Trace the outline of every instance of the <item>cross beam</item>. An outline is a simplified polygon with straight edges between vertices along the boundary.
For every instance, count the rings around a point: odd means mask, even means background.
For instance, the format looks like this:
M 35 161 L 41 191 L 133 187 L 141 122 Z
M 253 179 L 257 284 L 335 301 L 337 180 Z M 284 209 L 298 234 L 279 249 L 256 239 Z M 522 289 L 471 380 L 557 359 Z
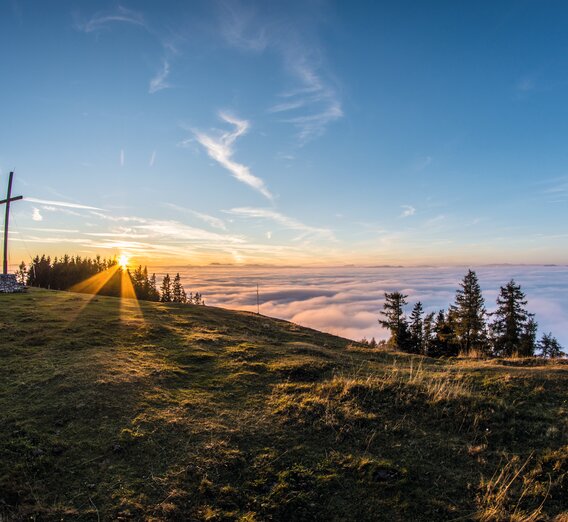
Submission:
M 10 172 L 9 177 L 7 194 L 6 199 L 0 200 L 0 204 L 6 204 L 4 231 L 3 274 L 8 274 L 8 234 L 9 218 L 10 204 L 11 202 L 23 199 L 23 196 L 19 196 L 11 197 L 12 184 L 14 172 Z

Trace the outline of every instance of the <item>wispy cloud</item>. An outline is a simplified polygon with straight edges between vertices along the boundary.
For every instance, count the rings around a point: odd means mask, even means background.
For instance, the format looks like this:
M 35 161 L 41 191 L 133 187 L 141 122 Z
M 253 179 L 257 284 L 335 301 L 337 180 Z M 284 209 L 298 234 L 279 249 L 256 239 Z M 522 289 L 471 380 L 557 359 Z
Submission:
M 314 65 L 310 61 L 297 47 L 286 50 L 288 68 L 300 83 L 299 88 L 281 94 L 281 98 L 286 99 L 269 108 L 269 112 L 284 113 L 291 113 L 291 116 L 283 121 L 293 124 L 298 130 L 298 139 L 302 145 L 309 141 L 322 135 L 329 124 L 343 116 L 342 106 L 335 90 L 329 84 L 324 81 Z
M 49 206 L 62 207 L 81 209 L 92 210 L 96 210 L 100 211 L 103 209 L 96 207 L 84 205 L 76 203 L 61 201 L 45 200 L 37 198 L 31 197 L 25 197 L 24 200 L 29 202 L 41 204 Z
M 76 28 L 86 33 L 90 33 L 107 28 L 109 24 L 116 23 L 124 23 L 147 27 L 144 18 L 141 13 L 119 6 L 114 11 L 102 11 L 97 13 L 84 23 L 77 23 Z
M 172 220 L 146 220 L 145 224 L 133 226 L 135 229 L 147 231 L 154 233 L 157 237 L 173 239 L 180 241 L 188 241 L 220 243 L 224 244 L 231 243 L 244 243 L 245 241 L 242 237 L 225 234 L 220 234 L 200 229 Z
M 302 232 L 302 235 L 295 239 L 303 239 L 309 236 L 316 236 L 328 240 L 335 240 L 333 232 L 329 229 L 313 227 L 305 224 L 293 218 L 280 213 L 271 209 L 246 207 L 232 209 L 227 211 L 230 214 L 245 218 L 270 220 L 278 224 L 287 229 L 296 230 Z
M 226 226 L 223 220 L 219 218 L 203 213 L 177 205 L 170 203 L 166 203 L 165 205 L 179 212 L 185 213 L 191 215 L 215 228 L 226 230 Z
M 146 234 L 140 234 L 136 232 L 125 231 L 121 232 L 109 232 L 89 233 L 85 233 L 85 235 L 95 237 L 118 238 L 144 239 L 150 237 Z
M 552 180 L 548 180 L 543 183 L 548 186 L 542 192 L 549 201 L 553 203 L 564 203 L 568 198 L 568 177 L 562 177 Z
M 238 180 L 248 185 L 259 192 L 271 201 L 273 196 L 266 186 L 264 181 L 260 178 L 252 174 L 249 167 L 233 160 L 234 151 L 233 146 L 236 140 L 247 132 L 250 126 L 248 121 L 238 119 L 225 113 L 220 113 L 219 116 L 222 120 L 234 126 L 233 132 L 223 132 L 218 138 L 198 131 L 194 131 L 195 138 L 205 149 L 209 156 L 230 172 Z M 180 144 L 187 147 L 191 140 L 186 140 Z
M 173 58 L 179 51 L 176 42 L 181 39 L 171 31 L 166 32 L 160 31 L 147 22 L 142 13 L 138 11 L 131 10 L 119 5 L 116 9 L 107 11 L 101 11 L 94 14 L 91 18 L 84 22 L 75 22 L 76 29 L 85 33 L 97 33 L 104 30 L 108 30 L 111 25 L 118 23 L 134 25 L 143 28 L 153 39 L 157 40 L 162 50 L 162 59 L 160 68 L 149 83 L 148 90 L 149 94 L 153 94 L 161 90 L 172 87 L 167 81 L 171 71 L 171 62 Z
M 80 231 L 76 229 L 49 228 L 41 227 L 20 227 L 22 231 L 23 230 L 34 231 L 45 232 L 66 233 L 72 234 L 73 233 L 77 233 Z
M 62 214 L 80 217 L 82 217 L 81 213 L 74 210 L 72 210 L 68 208 L 59 207 L 48 205 L 42 205 L 42 209 L 51 212 L 57 212 Z
M 105 214 L 100 212 L 93 211 L 89 213 L 101 219 L 113 222 L 128 222 L 145 223 L 146 219 L 135 216 L 114 216 L 109 214 Z M 94 209 L 97 210 L 102 210 L 100 209 Z
M 154 77 L 150 80 L 149 87 L 149 93 L 152 94 L 164 89 L 172 87 L 168 82 L 167 84 L 167 79 L 170 73 L 170 63 L 165 58 L 162 63 L 162 67 Z
M 224 37 L 229 44 L 244 50 L 259 52 L 264 50 L 268 44 L 268 37 L 266 28 L 258 24 L 256 13 L 252 10 L 247 8 L 241 4 L 233 2 L 223 2 L 219 4 L 222 12 L 221 17 L 221 30 Z
M 208 243 L 231 244 L 243 243 L 246 241 L 241 236 L 217 233 L 190 226 L 175 220 L 160 220 L 145 218 L 137 216 L 115 216 L 94 211 L 91 211 L 92 215 L 106 221 L 113 223 L 130 223 L 129 228 L 117 228 L 109 230 L 113 234 L 134 234 L 143 231 L 143 233 L 150 234 L 152 238 L 160 239 L 160 243 L 170 240 L 178 242 L 192 241 Z M 207 218 L 216 219 L 211 216 L 201 215 Z M 188 211 L 181 206 L 176 208 Z
M 43 216 L 41 215 L 40 210 L 36 207 L 33 208 L 32 216 L 32 220 L 35 221 L 41 221 L 43 220 Z
M 149 162 L 149 167 L 153 167 L 156 159 L 156 150 L 154 150 L 151 155 Z
M 400 216 L 400 217 L 404 217 L 403 218 L 412 216 L 415 214 L 416 210 L 413 206 L 409 205 L 402 205 L 403 211 Z
M 124 166 L 125 160 L 125 156 L 124 149 L 121 149 L 120 152 L 119 158 L 119 162 L 121 167 Z
M 275 14 L 275 10 L 264 9 L 262 4 L 253 7 L 233 1 L 222 3 L 221 18 L 221 33 L 229 44 L 244 51 L 251 51 L 257 53 L 267 50 L 275 51 L 280 57 L 282 66 L 293 79 L 293 87 L 280 94 L 278 101 L 268 108 L 269 113 L 278 114 L 282 117 L 282 121 L 293 125 L 297 130 L 297 138 L 301 146 L 324 133 L 329 124 L 343 116 L 342 105 L 331 76 L 325 71 L 322 47 L 314 36 L 313 17 L 309 22 L 309 32 L 301 29 L 307 25 L 305 20 L 289 11 Z M 307 41 L 306 33 L 310 34 L 311 41 Z

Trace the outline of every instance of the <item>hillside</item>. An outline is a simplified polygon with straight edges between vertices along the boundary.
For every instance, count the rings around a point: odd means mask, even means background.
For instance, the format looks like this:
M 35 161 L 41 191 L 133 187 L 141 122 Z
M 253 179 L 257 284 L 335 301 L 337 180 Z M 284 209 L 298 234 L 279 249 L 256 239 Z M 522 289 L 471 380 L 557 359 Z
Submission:
M 470 520 L 551 520 L 568 521 L 568 366 L 533 360 L 507 361 L 443 360 L 368 350 L 342 339 L 279 320 L 216 308 L 140 302 L 138 310 L 132 301 L 32 289 L 25 295 L 0 295 L 0 519 L 78 520 Z

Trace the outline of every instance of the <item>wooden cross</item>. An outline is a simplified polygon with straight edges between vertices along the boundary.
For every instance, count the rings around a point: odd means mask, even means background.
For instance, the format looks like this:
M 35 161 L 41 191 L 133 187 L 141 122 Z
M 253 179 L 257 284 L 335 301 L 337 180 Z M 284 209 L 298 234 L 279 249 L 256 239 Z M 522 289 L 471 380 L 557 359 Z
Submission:
M 9 216 L 10 204 L 11 202 L 23 199 L 23 196 L 19 196 L 11 197 L 11 193 L 13 177 L 14 172 L 10 172 L 9 177 L 7 195 L 6 199 L 0 200 L 0 204 L 6 204 L 5 218 L 4 231 L 4 243 L 3 270 L 3 274 L 8 274 L 8 236 Z

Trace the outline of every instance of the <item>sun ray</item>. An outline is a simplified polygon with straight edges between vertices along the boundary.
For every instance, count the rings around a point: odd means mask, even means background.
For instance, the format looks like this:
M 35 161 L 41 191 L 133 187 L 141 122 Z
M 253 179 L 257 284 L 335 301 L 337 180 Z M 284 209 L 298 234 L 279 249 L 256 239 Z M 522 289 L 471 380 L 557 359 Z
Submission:
M 69 290 L 78 293 L 89 294 L 89 296 L 77 310 L 77 312 L 68 318 L 68 323 L 74 322 L 81 313 L 111 280 L 114 276 L 119 275 L 120 279 L 120 313 L 121 321 L 144 321 L 144 319 L 140 305 L 127 268 L 123 268 L 122 263 L 128 263 L 128 256 L 122 254 L 119 259 L 118 263 L 103 271 L 83 281 L 72 286 Z
M 120 315 L 122 321 L 131 320 L 144 322 L 144 319 L 141 308 L 134 289 L 130 276 L 127 269 L 121 269 L 121 290 Z

